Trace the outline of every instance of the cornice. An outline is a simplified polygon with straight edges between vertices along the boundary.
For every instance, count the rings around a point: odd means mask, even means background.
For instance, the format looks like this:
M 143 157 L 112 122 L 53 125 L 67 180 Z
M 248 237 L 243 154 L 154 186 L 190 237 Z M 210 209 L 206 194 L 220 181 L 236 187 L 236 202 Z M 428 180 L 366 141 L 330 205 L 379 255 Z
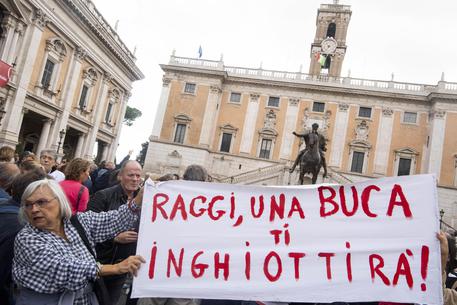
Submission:
M 220 70 L 209 69 L 192 67 L 181 66 L 177 65 L 173 65 L 161 64 L 160 66 L 164 72 L 181 72 L 200 75 L 205 76 L 217 77 L 225 79 L 228 77 L 227 72 Z
M 89 28 L 90 32 L 94 34 L 103 45 L 108 48 L 111 52 L 123 65 L 131 74 L 133 80 L 140 80 L 144 78 L 144 75 L 136 65 L 134 56 L 128 49 L 115 32 L 108 24 L 94 6 L 91 1 L 73 0 L 63 0 L 59 1 L 69 8 L 70 8 L 70 11 L 76 15 L 78 21 L 83 23 L 83 25 Z M 100 21 L 95 14 L 99 14 L 103 22 Z M 90 11 L 89 5 L 91 5 L 94 12 Z M 116 39 L 114 35 L 118 38 Z

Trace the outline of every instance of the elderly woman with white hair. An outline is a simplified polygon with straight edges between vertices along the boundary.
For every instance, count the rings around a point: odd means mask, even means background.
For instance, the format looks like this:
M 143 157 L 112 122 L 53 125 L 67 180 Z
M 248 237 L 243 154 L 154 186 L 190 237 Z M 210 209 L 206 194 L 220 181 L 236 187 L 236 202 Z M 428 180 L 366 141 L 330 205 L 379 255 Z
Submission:
M 122 232 L 130 229 L 138 217 L 138 212 L 141 205 L 142 195 L 114 210 L 108 212 L 96 213 L 91 211 L 77 214 L 77 221 L 70 219 L 72 214 L 71 208 L 63 192 L 57 182 L 45 179 L 29 184 L 22 197 L 22 202 L 19 215 L 27 223 L 17 236 L 15 242 L 15 254 L 13 262 L 13 278 L 20 288 L 16 305 L 33 304 L 51 304 L 68 305 L 72 304 L 97 305 L 98 301 L 92 289 L 92 283 L 100 276 L 130 273 L 136 275 L 137 271 L 144 260 L 141 256 L 131 256 L 118 264 L 110 265 L 99 265 L 91 253 L 95 253 L 95 244 L 112 238 Z M 82 238 L 81 229 L 86 234 L 85 243 Z

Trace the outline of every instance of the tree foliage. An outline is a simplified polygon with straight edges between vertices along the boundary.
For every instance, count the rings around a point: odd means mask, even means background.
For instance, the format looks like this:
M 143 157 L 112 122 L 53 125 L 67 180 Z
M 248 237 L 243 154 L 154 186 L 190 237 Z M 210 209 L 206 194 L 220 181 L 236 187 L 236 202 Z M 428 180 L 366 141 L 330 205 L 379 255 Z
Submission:
M 149 143 L 147 140 L 146 142 L 145 142 L 141 144 L 142 148 L 138 155 L 136 159 L 143 167 L 146 157 L 147 152 Z
M 134 121 L 138 118 L 141 117 L 142 113 L 140 110 L 134 107 L 127 106 L 123 122 L 128 126 L 132 126 Z

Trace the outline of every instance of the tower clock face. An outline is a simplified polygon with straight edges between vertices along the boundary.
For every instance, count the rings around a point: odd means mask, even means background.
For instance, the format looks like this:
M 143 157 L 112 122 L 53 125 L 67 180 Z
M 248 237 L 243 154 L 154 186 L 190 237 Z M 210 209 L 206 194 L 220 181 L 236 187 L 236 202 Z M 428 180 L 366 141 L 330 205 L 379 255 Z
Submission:
M 335 52 L 337 46 L 337 42 L 336 41 L 334 38 L 327 38 L 322 41 L 321 46 L 322 53 L 329 54 L 331 54 Z

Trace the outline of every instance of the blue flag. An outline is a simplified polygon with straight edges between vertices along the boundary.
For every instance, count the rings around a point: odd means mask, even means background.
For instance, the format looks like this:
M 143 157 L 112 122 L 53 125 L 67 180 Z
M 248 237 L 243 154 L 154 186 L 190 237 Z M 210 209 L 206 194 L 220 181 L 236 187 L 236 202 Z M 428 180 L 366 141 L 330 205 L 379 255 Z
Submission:
M 199 56 L 200 59 L 202 56 L 202 48 L 200 44 L 198 52 Z

